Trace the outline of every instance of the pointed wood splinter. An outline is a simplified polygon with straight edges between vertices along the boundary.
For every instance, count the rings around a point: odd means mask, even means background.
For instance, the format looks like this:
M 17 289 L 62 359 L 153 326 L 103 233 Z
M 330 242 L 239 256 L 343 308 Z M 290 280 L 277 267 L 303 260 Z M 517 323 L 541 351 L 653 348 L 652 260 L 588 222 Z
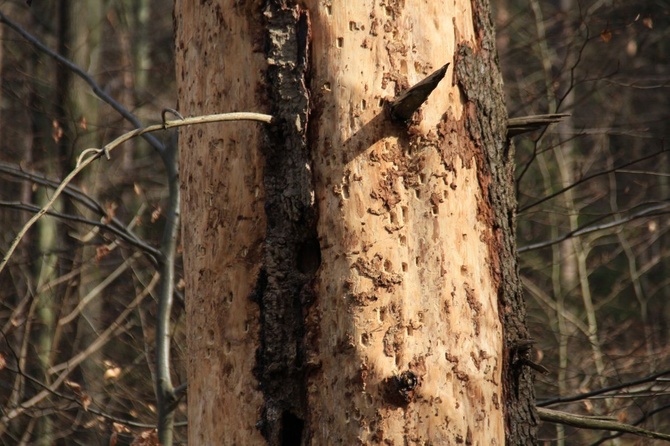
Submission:
M 390 109 L 391 115 L 394 119 L 405 122 L 409 120 L 417 109 L 426 101 L 428 97 L 444 77 L 448 68 L 449 62 L 442 67 L 421 81 L 402 93 L 390 102 Z

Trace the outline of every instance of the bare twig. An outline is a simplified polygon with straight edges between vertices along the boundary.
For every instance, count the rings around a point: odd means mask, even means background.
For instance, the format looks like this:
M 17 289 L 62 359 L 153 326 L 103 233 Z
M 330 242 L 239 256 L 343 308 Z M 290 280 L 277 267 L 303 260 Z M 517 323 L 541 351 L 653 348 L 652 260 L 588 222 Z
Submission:
M 670 409 L 670 404 L 668 404 L 656 408 L 656 409 L 646 412 L 635 421 L 631 425 L 637 425 L 648 419 L 654 415 L 667 410 Z M 618 432 L 620 433 L 605 436 L 590 445 L 591 446 L 597 446 L 609 440 L 617 438 L 623 435 L 625 432 Z
M 59 54 L 48 47 L 31 34 L 25 30 L 18 24 L 0 12 L 0 22 L 5 24 L 19 34 L 37 49 L 61 63 L 87 83 L 98 97 L 109 105 L 136 128 L 142 127 L 141 121 L 130 112 L 122 105 L 104 91 L 91 76 L 75 63 Z M 143 135 L 144 139 L 156 150 L 160 153 L 164 152 L 163 144 L 157 139 L 150 135 Z
M 126 260 L 102 281 L 83 297 L 79 301 L 76 307 L 67 315 L 58 320 L 58 325 L 61 326 L 65 325 L 73 321 L 83 310 L 90 302 L 90 301 L 96 297 L 108 286 L 112 283 L 131 266 L 134 261 L 136 261 L 140 254 L 136 252 L 133 256 Z
M 518 214 L 521 214 L 531 208 L 562 194 L 571 189 L 577 186 L 600 176 L 609 174 L 615 171 L 618 171 L 624 168 L 652 158 L 667 152 L 667 149 L 663 148 L 646 156 L 638 158 L 629 162 L 624 163 L 621 165 L 586 176 L 563 188 L 528 205 L 522 207 L 518 209 Z
M 85 408 L 80 398 L 69 396 L 59 392 L 36 378 L 24 372 L 19 366 L 18 356 L 10 344 L 4 331 L 0 330 L 0 331 L 11 354 L 13 355 L 17 365 L 16 369 L 10 366 L 5 366 L 5 369 L 22 377 L 53 395 L 57 397 L 74 403 L 83 408 Z M 114 416 L 89 406 L 85 410 L 95 415 L 97 415 L 109 420 L 131 427 L 148 429 L 155 428 L 155 425 L 137 422 Z
M 641 218 L 651 217 L 665 214 L 670 212 L 670 203 L 664 203 L 651 206 L 629 216 L 606 223 L 600 224 L 591 224 L 578 228 L 552 240 L 540 242 L 518 248 L 519 253 L 545 248 L 561 242 L 570 238 L 584 235 L 595 232 L 613 228 Z M 610 215 L 603 217 L 606 218 Z
M 589 392 L 581 393 L 573 396 L 559 397 L 539 401 L 535 404 L 539 407 L 549 406 L 553 404 L 574 402 L 583 400 L 591 397 L 600 395 L 617 390 L 623 389 L 654 381 L 663 376 L 670 375 L 670 370 L 666 370 L 632 381 L 625 382 Z
M 670 435 L 652 431 L 628 424 L 598 418 L 583 416 L 541 407 L 537 407 L 537 411 L 541 420 L 547 422 L 562 424 L 585 429 L 602 430 L 614 431 L 632 434 L 648 438 L 658 439 L 670 441 Z
M 74 178 L 94 161 L 104 154 L 108 153 L 130 139 L 145 134 L 175 127 L 218 122 L 247 120 L 268 123 L 272 123 L 273 116 L 255 113 L 226 113 L 193 117 L 178 121 L 167 121 L 163 124 L 152 125 L 130 131 L 120 136 L 100 149 L 88 149 L 80 154 L 75 168 L 65 177 L 47 202 L 21 229 L 7 251 L 0 265 L 0 273 L 3 271 L 9 259 L 28 230 L 52 207 L 56 200 Z
M 91 220 L 81 216 L 66 214 L 52 210 L 47 210 L 46 214 L 54 217 L 85 224 L 93 226 L 110 232 L 126 242 L 130 245 L 134 246 L 145 252 L 153 257 L 155 262 L 161 255 L 160 251 L 141 240 L 128 231 L 119 228 L 115 225 L 107 224 L 100 221 Z M 4 207 L 33 212 L 39 212 L 40 208 L 36 205 L 18 202 L 14 202 L 0 201 L 0 207 Z

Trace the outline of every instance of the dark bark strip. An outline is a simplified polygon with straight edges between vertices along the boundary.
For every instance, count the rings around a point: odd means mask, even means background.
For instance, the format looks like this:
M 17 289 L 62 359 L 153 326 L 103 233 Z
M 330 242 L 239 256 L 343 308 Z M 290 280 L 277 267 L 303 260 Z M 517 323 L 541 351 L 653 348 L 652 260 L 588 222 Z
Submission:
M 268 63 L 266 95 L 272 106 L 272 114 L 279 119 L 279 124 L 267 130 L 264 151 L 265 160 L 264 180 L 267 227 L 263 269 L 257 289 L 256 298 L 260 307 L 261 340 L 255 372 L 265 398 L 265 408 L 258 425 L 270 445 L 302 444 L 304 435 L 303 430 L 305 415 L 303 323 L 304 307 L 312 301 L 312 281 L 320 263 L 319 243 L 316 237 L 316 215 L 312 177 L 310 152 L 306 136 L 309 116 L 309 95 L 307 81 L 310 30 L 308 12 L 279 0 L 269 0 L 264 11 L 267 32 L 265 49 Z
M 503 368 L 504 409 L 506 420 L 506 444 L 523 445 L 535 444 L 537 421 L 532 371 L 523 365 L 520 354 L 527 354 L 528 348 L 521 353 L 518 344 L 528 339 L 525 317 L 525 307 L 516 258 L 515 212 L 516 208 L 513 174 L 513 147 L 506 137 L 507 112 L 505 108 L 502 82 L 499 74 L 492 21 L 489 14 L 490 8 L 487 0 L 473 1 L 473 17 L 480 50 L 476 52 L 466 45 L 460 45 L 457 52 L 455 67 L 457 80 L 467 102 L 466 127 L 480 154 L 479 177 L 487 207 L 493 211 L 490 219 L 494 229 L 493 252 L 498 256 L 489 260 L 498 284 L 499 294 L 498 299 L 504 333 L 505 361 Z

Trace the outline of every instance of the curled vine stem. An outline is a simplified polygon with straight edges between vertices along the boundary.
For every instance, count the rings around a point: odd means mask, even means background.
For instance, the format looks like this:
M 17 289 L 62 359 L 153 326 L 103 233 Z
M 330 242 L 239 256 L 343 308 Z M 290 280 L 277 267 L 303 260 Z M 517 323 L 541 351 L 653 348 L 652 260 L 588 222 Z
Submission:
M 167 129 L 167 125 L 166 116 L 167 113 L 170 113 L 177 117 L 183 121 L 185 119 L 177 110 L 170 108 L 166 108 L 162 110 L 161 115 L 164 130 Z
M 84 150 L 79 154 L 75 166 L 77 167 L 81 165 L 84 161 L 86 156 L 90 154 L 90 153 L 94 153 L 93 154 L 92 158 L 97 158 L 101 154 L 99 153 L 104 152 L 107 159 L 109 160 L 110 159 L 110 155 L 108 150 L 106 151 L 103 149 L 93 148 L 89 148 Z

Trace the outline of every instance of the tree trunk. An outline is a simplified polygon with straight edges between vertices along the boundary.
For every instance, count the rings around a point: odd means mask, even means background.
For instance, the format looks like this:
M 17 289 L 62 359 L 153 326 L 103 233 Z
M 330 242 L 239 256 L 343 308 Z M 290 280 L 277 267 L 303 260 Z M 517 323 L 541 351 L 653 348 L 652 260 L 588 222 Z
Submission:
M 457 2 L 407 2 L 304 2 L 300 6 L 279 1 L 241 5 L 235 2 L 176 1 L 175 16 L 180 111 L 185 115 L 239 111 L 267 112 L 279 122 L 261 130 L 257 124 L 238 123 L 186 129 L 180 137 L 184 257 L 189 335 L 189 435 L 191 444 L 504 444 L 533 444 L 535 423 L 530 375 L 524 364 L 528 346 L 514 250 L 511 151 L 505 140 L 506 119 L 488 2 Z M 446 77 L 410 122 L 395 122 L 384 103 L 449 61 Z

